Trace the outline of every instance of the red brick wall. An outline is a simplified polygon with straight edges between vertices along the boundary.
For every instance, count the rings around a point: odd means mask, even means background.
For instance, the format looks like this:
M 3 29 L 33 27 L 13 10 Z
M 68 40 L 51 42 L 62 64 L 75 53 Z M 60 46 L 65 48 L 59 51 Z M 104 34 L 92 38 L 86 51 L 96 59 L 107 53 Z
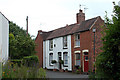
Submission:
M 39 57 L 39 61 L 40 67 L 43 67 L 43 40 L 39 32 L 38 33 L 38 34 L 35 41 L 36 45 L 35 51 L 38 52 L 35 54 Z
M 91 32 L 89 31 L 84 32 L 80 33 L 80 48 L 82 56 L 83 56 L 83 55 L 82 51 L 85 50 L 89 50 L 88 54 L 89 60 L 88 58 L 88 63 L 89 67 L 87 68 L 91 69 L 91 65 L 90 65 L 92 62 L 92 52 L 91 48 L 92 44 L 91 41 L 92 43 L 91 36 Z M 82 59 L 82 63 L 83 65 L 83 57 Z M 83 67 L 84 66 L 82 66 L 82 67 Z
M 99 16 L 98 19 L 92 28 L 92 29 L 88 30 L 90 31 L 81 32 L 80 35 L 80 47 L 78 48 L 74 48 L 74 35 L 75 34 L 71 35 L 71 46 L 72 50 L 71 48 L 72 55 L 71 53 L 72 57 L 72 70 L 73 70 L 76 68 L 74 67 L 75 63 L 75 55 L 74 51 L 79 50 L 81 51 L 81 65 L 83 68 L 83 63 L 82 59 L 83 61 L 82 57 L 83 55 L 82 50 L 86 50 L 85 49 L 89 50 L 88 57 L 89 55 L 89 63 L 88 61 L 89 65 L 89 71 L 93 70 L 93 64 L 94 52 L 93 48 L 94 50 L 94 32 L 93 34 L 92 30 L 94 27 L 96 28 L 95 39 L 96 40 L 95 45 L 95 52 L 96 54 L 94 55 L 97 55 L 101 52 L 100 47 L 102 46 L 102 42 L 101 37 L 102 37 L 101 33 L 102 29 L 101 26 L 104 25 L 104 22 Z
M 103 51 L 100 49 L 102 46 L 102 42 L 101 37 L 102 39 L 102 34 L 101 33 L 103 29 L 102 30 L 102 26 L 104 26 L 104 22 L 99 16 L 98 19 L 95 25 L 92 27 L 91 32 L 92 33 L 92 29 L 95 28 L 96 28 L 95 37 L 95 59 L 97 55 L 101 52 Z M 92 35 L 92 51 L 94 47 L 93 43 L 94 45 L 94 34 L 92 34 Z M 92 69 L 94 67 L 92 64 Z M 94 59 L 94 56 L 93 57 Z M 95 60 L 96 62 L 96 59 Z

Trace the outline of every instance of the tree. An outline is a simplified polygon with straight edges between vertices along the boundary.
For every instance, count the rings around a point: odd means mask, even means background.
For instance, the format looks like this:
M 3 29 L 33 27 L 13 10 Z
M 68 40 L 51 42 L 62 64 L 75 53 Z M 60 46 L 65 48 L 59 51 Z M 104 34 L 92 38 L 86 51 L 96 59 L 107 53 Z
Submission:
M 96 66 L 97 68 L 96 73 L 96 77 L 101 78 L 101 77 L 106 78 L 110 78 L 112 80 L 119 80 L 120 78 L 120 7 L 114 3 L 114 11 L 113 9 L 114 15 L 112 17 L 112 23 L 110 20 L 107 16 L 105 17 L 107 28 L 105 30 L 105 35 L 102 39 L 103 41 L 103 45 L 102 50 L 103 52 L 98 55 L 96 61 Z
M 35 54 L 35 44 L 33 40 L 31 38 L 29 34 L 27 37 L 26 32 L 26 31 L 21 28 L 14 23 L 12 22 L 10 22 L 10 27 L 9 34 L 10 32 L 9 37 L 9 50 L 10 58 L 13 59 L 21 59 L 26 56 L 30 56 L 34 54 Z

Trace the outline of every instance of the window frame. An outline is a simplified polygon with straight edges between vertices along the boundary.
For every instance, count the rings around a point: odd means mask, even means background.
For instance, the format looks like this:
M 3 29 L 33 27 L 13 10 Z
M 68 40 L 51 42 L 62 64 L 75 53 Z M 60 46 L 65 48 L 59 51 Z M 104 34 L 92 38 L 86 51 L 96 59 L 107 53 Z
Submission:
M 75 53 L 75 65 L 77 65 L 77 60 L 79 60 L 80 60 L 80 62 L 79 66 L 81 66 L 81 54 L 80 53 Z M 79 59 L 76 59 L 78 54 L 79 54 L 80 59 L 79 57 Z
M 49 50 L 52 51 L 53 49 L 53 39 L 49 40 Z
M 63 39 L 63 49 L 67 49 L 68 47 L 68 41 L 67 36 L 64 36 Z M 67 46 L 65 46 L 66 43 Z M 66 38 L 66 39 L 65 40 L 65 38 Z
M 64 67 L 68 67 L 68 52 L 63 52 L 63 58 L 64 64 L 63 65 Z M 65 61 L 67 61 L 67 64 L 65 64 Z M 64 58 L 67 56 L 67 59 Z
M 80 33 L 78 33 L 74 35 L 74 47 L 77 48 L 75 47 L 80 47 L 80 37 Z M 79 44 L 76 45 L 76 42 L 78 42 Z M 78 38 L 78 36 L 79 36 L 79 37 Z
M 49 65 L 52 66 L 54 65 L 50 62 L 53 60 L 53 54 L 54 53 L 49 53 Z M 52 59 L 50 59 L 51 54 L 52 54 Z

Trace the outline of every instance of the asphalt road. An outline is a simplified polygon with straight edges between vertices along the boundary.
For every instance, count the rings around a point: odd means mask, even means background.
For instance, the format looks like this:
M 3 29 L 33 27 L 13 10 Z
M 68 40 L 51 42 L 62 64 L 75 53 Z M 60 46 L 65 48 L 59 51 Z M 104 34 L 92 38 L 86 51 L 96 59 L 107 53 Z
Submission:
M 46 78 L 51 79 L 49 80 L 55 79 L 53 80 L 59 79 L 63 79 L 61 80 L 68 79 L 75 80 L 76 79 L 81 80 L 79 79 L 84 80 L 88 80 L 88 75 L 84 74 L 77 74 L 70 72 L 62 72 L 56 71 L 56 72 L 48 70 L 46 70 Z

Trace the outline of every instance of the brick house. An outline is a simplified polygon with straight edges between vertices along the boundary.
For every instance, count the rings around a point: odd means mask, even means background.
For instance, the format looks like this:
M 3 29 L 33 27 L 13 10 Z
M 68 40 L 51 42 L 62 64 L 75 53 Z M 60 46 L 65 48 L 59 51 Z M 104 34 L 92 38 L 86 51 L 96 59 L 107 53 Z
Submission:
M 39 58 L 40 64 L 41 67 L 49 69 L 53 69 L 55 68 L 59 70 L 60 69 L 67 69 L 70 71 L 74 71 L 76 68 L 76 66 L 80 66 L 83 71 L 84 72 L 88 72 L 89 70 L 93 70 L 94 64 L 94 59 L 97 55 L 100 51 L 101 52 L 100 48 L 102 45 L 101 36 L 101 30 L 102 32 L 101 26 L 104 25 L 104 21 L 102 20 L 100 16 L 96 17 L 91 19 L 85 20 L 85 12 L 84 14 L 82 10 L 79 10 L 79 13 L 76 14 L 76 18 L 77 22 L 75 24 L 67 25 L 64 27 L 59 28 L 51 31 L 47 32 L 40 30 L 38 32 L 35 42 L 37 44 L 36 48 L 37 54 Z M 59 60 L 63 60 L 64 61 L 64 65 L 63 63 L 62 67 L 60 63 L 56 63 L 56 65 L 54 65 L 50 62 L 53 60 L 57 60 L 55 61 L 59 62 Z M 94 33 L 93 30 L 96 30 Z

